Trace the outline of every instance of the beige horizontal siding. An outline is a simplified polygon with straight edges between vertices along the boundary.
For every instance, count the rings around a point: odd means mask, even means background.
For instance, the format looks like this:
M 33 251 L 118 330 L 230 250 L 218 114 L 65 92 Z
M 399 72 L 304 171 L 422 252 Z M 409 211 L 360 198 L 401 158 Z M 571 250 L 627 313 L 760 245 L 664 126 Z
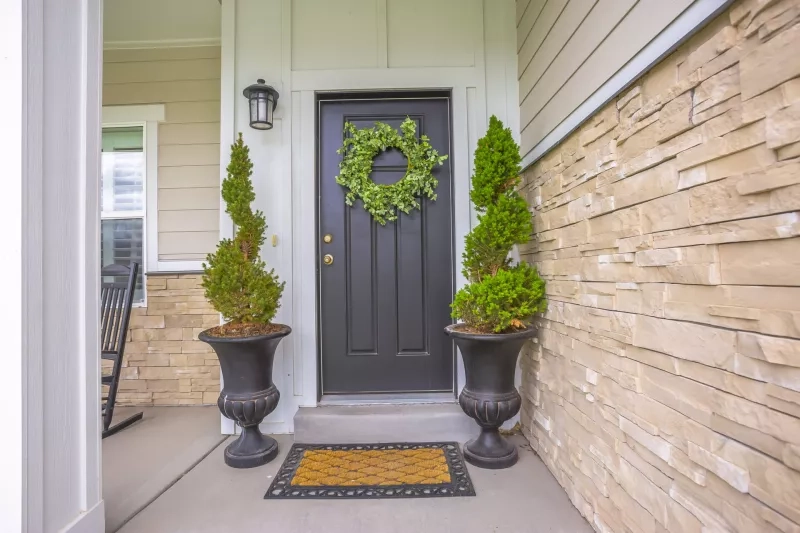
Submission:
M 527 154 L 568 116 L 696 0 L 537 0 L 518 0 L 518 65 L 520 108 L 521 145 L 523 155 Z
M 165 106 L 166 123 L 177 123 L 218 122 L 220 115 L 220 102 L 217 100 L 210 101 L 178 102 L 167 103 Z
M 591 12 L 595 14 L 603 12 L 603 7 L 611 7 L 602 5 L 596 10 L 592 10 L 599 4 L 614 3 L 621 3 L 625 0 L 607 0 L 598 2 L 594 0 L 568 2 L 527 66 L 520 73 L 520 82 L 521 86 L 533 89 L 540 86 L 542 76 L 547 69 L 559 67 L 564 59 L 568 59 L 566 53 L 561 55 L 562 51 L 579 28 L 582 32 L 588 30 L 591 26 L 588 20 L 584 27 L 583 23 Z M 520 102 L 526 102 L 533 101 L 527 97 L 530 93 L 520 93 Z M 559 63 L 553 63 L 557 56 L 559 56 Z M 608 33 L 608 27 L 604 31 Z
M 220 79 L 215 80 L 188 80 L 161 82 L 145 82 L 104 84 L 104 105 L 119 105 L 197 101 L 220 100 Z
M 208 188 L 159 189 L 158 195 L 159 211 L 180 211 L 196 209 L 212 210 L 219 205 L 219 187 L 210 187 Z
M 208 165 L 204 166 L 164 167 L 159 169 L 158 181 L 159 189 L 177 189 L 203 187 L 217 187 L 219 183 L 219 165 Z
M 531 2 L 531 0 L 519 0 L 516 4 L 516 22 L 518 26 L 522 18 Z M 541 1 L 537 3 L 542 3 Z
M 213 144 L 181 145 L 163 145 L 159 142 L 159 167 L 189 166 L 219 164 L 219 143 Z
M 219 231 L 220 47 L 198 47 L 104 51 L 103 105 L 165 104 L 165 122 L 159 125 L 158 182 L 158 246 L 158 255 L 160 261 L 182 261 L 199 260 L 215 249 Z
M 220 58 L 208 58 L 206 59 L 172 60 L 113 63 L 107 64 L 104 69 L 104 83 L 133 83 L 196 80 L 209 80 L 220 79 Z
M 519 50 L 527 39 L 531 32 L 533 26 L 539 19 L 543 9 L 546 5 L 550 4 L 550 9 L 552 9 L 553 0 L 518 0 L 518 10 L 519 12 L 519 4 L 527 4 L 526 8 L 520 13 L 518 12 L 517 29 L 517 50 Z M 567 0 L 562 0 L 561 3 L 565 4 Z
M 535 17 L 531 19 L 533 25 L 526 28 L 523 22 L 518 29 L 518 41 L 521 43 L 518 48 L 518 75 L 521 76 L 527 72 L 529 65 L 553 26 L 566 6 L 569 0 L 550 0 L 545 3 L 543 0 L 538 3 L 543 8 L 538 10 Z M 532 6 L 527 10 L 530 14 Z M 520 98 L 525 97 L 521 93 Z
M 160 128 L 159 133 L 159 137 L 161 144 L 191 145 L 198 144 L 213 144 L 218 145 L 220 141 L 220 128 L 218 122 L 210 122 L 206 123 L 170 124 L 163 124 Z
M 112 63 L 127 62 L 158 61 L 194 59 L 208 59 L 221 57 L 221 48 L 218 46 L 204 46 L 200 47 L 185 47 L 142 49 L 108 50 L 104 50 L 104 64 Z
M 163 260 L 176 259 L 186 260 L 193 259 L 204 259 L 210 249 L 213 251 L 219 239 L 219 235 L 218 231 L 194 232 L 178 231 L 180 232 L 159 232 L 159 250 L 170 250 L 170 253 L 163 255 L 160 251 L 160 257 Z
M 209 210 L 186 210 L 160 211 L 159 213 L 158 226 L 160 231 L 164 233 L 174 232 L 207 231 L 219 231 L 219 218 L 216 216 L 209 216 Z M 217 210 L 212 210 L 215 214 Z

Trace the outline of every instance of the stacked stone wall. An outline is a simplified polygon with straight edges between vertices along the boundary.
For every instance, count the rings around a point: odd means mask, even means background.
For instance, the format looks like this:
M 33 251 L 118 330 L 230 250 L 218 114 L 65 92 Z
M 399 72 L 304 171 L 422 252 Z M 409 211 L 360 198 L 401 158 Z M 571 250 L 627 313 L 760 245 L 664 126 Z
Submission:
M 743 0 L 735 3 L 524 173 L 524 189 L 533 211 L 536 236 L 520 253 L 546 277 L 549 309 L 540 323 L 540 337 L 523 352 L 523 429 L 531 444 L 596 531 L 607 533 L 800 532 L 800 30 L 800 0 Z
M 197 334 L 206 329 L 220 324 L 220 316 L 205 299 L 199 274 L 151 275 L 146 276 L 147 307 L 136 307 L 132 311 L 117 401 L 119 405 L 155 406 L 216 404 L 220 389 L 220 369 L 217 357 L 207 344 L 197 340 Z

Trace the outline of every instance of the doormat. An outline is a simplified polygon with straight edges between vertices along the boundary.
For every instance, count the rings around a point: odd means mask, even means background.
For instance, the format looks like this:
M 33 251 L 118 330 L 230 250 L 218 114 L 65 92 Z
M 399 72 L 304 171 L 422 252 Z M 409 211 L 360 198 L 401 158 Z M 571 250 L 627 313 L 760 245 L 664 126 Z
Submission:
M 475 491 L 458 444 L 453 442 L 433 443 L 358 444 L 346 445 L 318 445 L 294 444 L 264 498 L 329 499 L 411 498 L 469 496 L 475 496 Z

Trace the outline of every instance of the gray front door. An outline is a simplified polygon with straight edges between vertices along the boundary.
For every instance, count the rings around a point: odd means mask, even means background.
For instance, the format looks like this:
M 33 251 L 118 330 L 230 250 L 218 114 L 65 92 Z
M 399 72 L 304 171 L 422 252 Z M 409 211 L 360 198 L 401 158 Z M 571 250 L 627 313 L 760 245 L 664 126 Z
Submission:
M 321 99 L 319 103 L 319 130 L 318 188 L 319 194 L 318 261 L 320 289 L 319 319 L 322 394 L 407 392 L 452 392 L 454 354 L 451 342 L 442 329 L 450 323 L 449 308 L 453 293 L 452 199 L 449 94 L 386 97 L 358 96 L 351 98 Z M 372 127 L 377 120 L 398 127 L 407 116 L 417 122 L 417 135 L 426 134 L 437 151 L 450 157 L 434 174 L 439 181 L 436 201 L 422 200 L 420 210 L 400 215 L 398 220 L 382 226 L 373 220 L 359 201 L 349 208 L 345 203 L 345 190 L 335 182 L 341 158 L 337 151 L 342 145 L 344 123 L 349 120 L 359 128 Z M 401 152 L 391 149 L 375 158 L 372 177 L 379 184 L 389 184 L 401 179 L 406 170 L 406 160 Z M 334 258 L 332 264 L 325 264 L 323 257 L 328 254 Z

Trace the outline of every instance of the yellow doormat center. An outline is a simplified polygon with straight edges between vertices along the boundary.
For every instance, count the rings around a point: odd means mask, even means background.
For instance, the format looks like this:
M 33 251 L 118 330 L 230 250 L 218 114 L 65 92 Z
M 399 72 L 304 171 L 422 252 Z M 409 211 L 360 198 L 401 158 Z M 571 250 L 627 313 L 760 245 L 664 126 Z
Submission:
M 446 457 L 442 448 L 432 448 L 410 449 L 332 450 L 318 449 L 305 451 L 291 482 L 291 486 L 312 486 L 321 487 L 344 486 L 350 487 L 371 486 L 425 485 L 448 484 L 452 482 Z

